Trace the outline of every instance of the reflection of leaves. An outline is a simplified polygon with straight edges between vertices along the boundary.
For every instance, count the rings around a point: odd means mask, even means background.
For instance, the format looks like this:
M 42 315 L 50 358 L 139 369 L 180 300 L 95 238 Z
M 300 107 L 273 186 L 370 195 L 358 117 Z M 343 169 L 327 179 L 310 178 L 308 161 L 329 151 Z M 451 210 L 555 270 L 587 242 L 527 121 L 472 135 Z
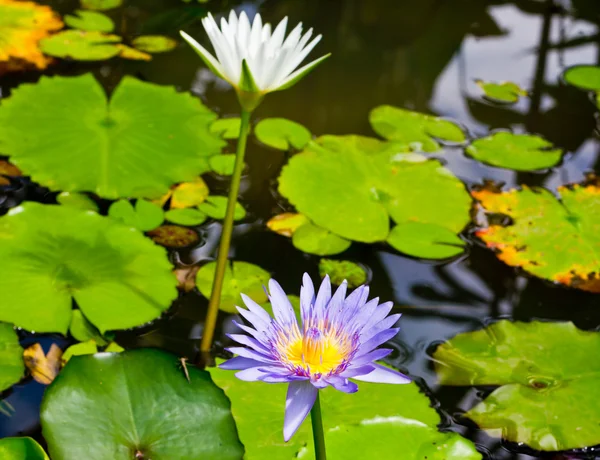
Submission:
M 28 437 L 11 437 L 0 439 L 0 457 L 4 460 L 48 460 L 48 457 L 41 446 L 34 440 Z
M 499 82 L 499 83 L 480 80 L 476 80 L 476 84 L 482 89 L 486 97 L 494 101 L 505 103 L 514 103 L 518 102 L 519 98 L 527 95 L 527 91 L 523 90 L 520 86 L 513 82 Z
M 140 349 L 120 353 L 79 356 L 70 360 L 55 383 L 46 390 L 41 410 L 41 418 L 44 435 L 52 458 L 58 460 L 71 460 L 87 458 L 125 460 L 134 458 L 175 459 L 239 460 L 243 454 L 243 448 L 237 438 L 236 429 L 229 407 L 229 402 L 221 390 L 212 382 L 208 373 L 193 366 L 187 365 L 189 381 L 178 367 L 178 356 L 158 350 Z
M 347 280 L 349 288 L 354 288 L 364 284 L 367 280 L 367 274 L 364 268 L 360 265 L 351 261 L 328 259 L 323 258 L 319 262 L 319 273 L 321 277 L 329 274 L 332 284 L 339 285 L 345 280 Z
M 266 224 L 269 229 L 274 232 L 284 236 L 291 237 L 298 228 L 309 222 L 308 218 L 302 214 L 286 212 L 286 213 L 279 214 L 271 218 Z
M 70 27 L 77 29 L 89 31 L 95 31 L 109 33 L 114 30 L 114 23 L 111 18 L 102 13 L 99 13 L 94 11 L 76 10 L 74 15 L 66 15 L 64 18 L 65 23 Z
M 435 352 L 436 370 L 443 385 L 496 385 L 501 386 L 465 415 L 491 434 L 519 443 L 525 443 L 537 450 L 553 451 L 581 448 L 600 443 L 600 432 L 596 426 L 600 415 L 600 403 L 595 392 L 600 380 L 600 369 L 597 360 L 590 360 L 590 356 L 597 356 L 600 351 L 600 333 L 580 331 L 571 323 L 520 322 L 500 321 L 483 330 L 461 334 L 441 345 Z
M 292 236 L 292 241 L 295 247 L 300 250 L 307 253 L 323 256 L 330 255 L 334 255 L 342 252 L 350 247 L 351 241 L 341 237 L 321 227 L 309 222 L 298 227 L 294 232 Z
M 578 288 L 595 292 L 600 292 L 600 284 L 598 277 L 600 270 L 600 240 L 599 236 L 600 220 L 600 190 L 595 183 L 559 188 L 561 201 L 558 201 L 550 191 L 541 188 L 531 189 L 524 186 L 522 190 L 515 189 L 505 192 L 485 189 L 473 192 L 473 196 L 478 200 L 485 211 L 510 217 L 511 221 L 507 226 L 491 224 L 477 231 L 477 235 L 491 248 L 496 250 L 499 258 L 510 265 L 520 267 L 537 276 Z
M 143 82 L 126 76 L 114 92 L 108 105 L 103 87 L 89 74 L 74 78 L 44 77 L 35 85 L 21 85 L 0 107 L 0 140 L 4 153 L 11 155 L 11 160 L 40 184 L 65 191 L 92 191 L 104 198 L 133 197 L 155 198 L 166 192 L 172 184 L 194 179 L 199 174 L 208 170 L 208 157 L 219 152 L 223 141 L 208 132 L 208 126 L 216 116 L 195 98 L 188 94 L 175 93 L 174 89 Z M 30 110 L 33 102 L 37 110 Z
M 41 41 L 40 46 L 43 52 L 53 57 L 66 58 L 84 61 L 97 61 L 109 59 L 119 54 L 120 50 L 117 44 L 121 43 L 121 39 L 118 35 L 106 34 L 96 31 L 66 30 L 53 35 Z
M 300 151 L 310 141 L 312 136 L 309 130 L 302 125 L 296 122 L 282 118 L 268 118 L 260 121 L 255 128 L 255 136 L 263 143 L 269 146 L 277 149 L 286 151 L 294 148 Z
M 59 372 L 61 367 L 61 359 L 63 352 L 56 344 L 52 344 L 47 354 L 44 354 L 43 348 L 38 342 L 23 350 L 23 361 L 34 379 L 38 382 L 44 385 L 49 385 L 55 379 Z
M 22 357 L 23 351 L 19 343 L 19 339 L 12 325 L 0 322 L 0 391 L 3 391 L 19 381 L 22 377 L 24 372 L 24 365 Z

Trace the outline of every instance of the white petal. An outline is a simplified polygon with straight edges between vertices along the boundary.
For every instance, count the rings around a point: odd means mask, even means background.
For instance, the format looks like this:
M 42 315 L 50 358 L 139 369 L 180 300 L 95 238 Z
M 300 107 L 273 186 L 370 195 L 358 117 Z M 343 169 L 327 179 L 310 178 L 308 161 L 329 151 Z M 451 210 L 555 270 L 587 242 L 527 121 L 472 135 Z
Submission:
M 272 54 L 281 47 L 283 41 L 288 20 L 287 15 L 277 26 L 274 31 L 267 44 L 266 43 L 267 49 L 267 55 Z

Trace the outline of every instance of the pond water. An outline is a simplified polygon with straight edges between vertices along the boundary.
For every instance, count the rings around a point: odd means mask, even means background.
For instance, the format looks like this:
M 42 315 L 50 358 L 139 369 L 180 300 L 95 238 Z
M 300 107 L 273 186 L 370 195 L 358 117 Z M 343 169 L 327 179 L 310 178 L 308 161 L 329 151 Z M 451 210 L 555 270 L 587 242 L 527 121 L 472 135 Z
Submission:
M 164 0 L 127 0 L 125 7 L 110 12 L 122 36 L 148 32 L 174 36 L 182 26 L 194 37 L 204 36 L 197 17 L 207 8 L 216 14 L 232 7 L 252 15 L 259 11 L 267 21 L 276 22 L 286 15 L 313 28 L 324 37 L 317 50 L 332 53 L 331 59 L 291 90 L 269 95 L 256 114 L 256 118 L 285 117 L 303 124 L 314 134 L 372 134 L 367 115 L 372 108 L 384 103 L 457 120 L 474 137 L 499 129 L 539 134 L 567 152 L 560 166 L 539 172 L 518 172 L 487 166 L 465 156 L 462 148 L 449 146 L 434 155 L 470 187 L 491 179 L 507 188 L 521 184 L 542 186 L 554 191 L 561 184 L 582 181 L 587 173 L 597 171 L 600 164 L 600 142 L 596 132 L 596 108 L 587 93 L 560 82 L 564 69 L 575 64 L 600 64 L 600 5 L 597 0 L 534 1 L 424 0 L 416 3 L 403 0 L 342 0 L 333 2 L 282 0 L 247 2 L 212 1 L 205 5 Z M 488 436 L 460 415 L 490 393 L 479 388 L 438 386 L 431 355 L 436 345 L 462 332 L 476 330 L 498 318 L 572 321 L 581 329 L 595 330 L 600 323 L 597 295 L 552 284 L 507 266 L 473 236 L 469 227 L 463 234 L 469 245 L 465 254 L 442 262 L 409 258 L 382 244 L 354 244 L 342 257 L 368 267 L 372 293 L 384 300 L 393 300 L 402 314 L 400 334 L 392 341 L 391 363 L 419 378 L 438 403 L 449 428 L 473 440 L 485 457 L 493 460 L 551 458 L 597 458 L 592 448 L 563 454 L 544 454 Z M 302 272 L 318 277 L 318 258 L 295 250 L 290 240 L 268 231 L 264 224 L 270 217 L 290 208 L 277 193 L 276 181 L 287 155 L 250 141 L 240 199 L 249 215 L 235 227 L 231 257 L 263 266 L 288 292 L 297 293 Z M 216 79 L 201 63 L 190 48 L 182 44 L 171 52 L 155 56 L 150 63 L 115 59 L 97 63 L 60 62 L 45 74 L 78 75 L 91 71 L 110 92 L 125 74 L 147 81 L 191 91 L 220 115 L 237 115 L 236 97 L 230 86 Z M 166 316 L 146 327 L 117 334 L 117 342 L 126 347 L 159 347 L 193 358 L 196 352 L 208 301 L 195 291 L 182 295 Z M 5 400 L 15 409 L 11 417 L 0 415 L 0 436 L 29 434 L 40 440 L 38 412 L 44 386 L 29 380 L 12 389 Z M 531 93 L 514 105 L 497 105 L 482 99 L 476 80 L 513 81 Z M 220 234 L 219 223 L 202 227 L 203 244 L 194 249 L 171 253 L 172 260 L 187 265 L 213 258 Z M 25 199 L 53 203 L 54 194 L 28 183 L 0 201 L 3 211 Z M 0 78 L 1 95 L 6 98 L 20 83 L 37 81 L 39 73 L 9 73 Z M 59 336 L 33 336 L 23 333 L 24 344 L 41 340 L 46 349 L 52 341 L 67 345 Z M 217 348 L 227 343 L 223 333 L 231 328 L 231 318 L 221 312 Z M 228 181 L 215 176 L 206 178 L 211 190 L 227 191 Z M 76 1 L 45 2 L 61 13 L 73 11 Z

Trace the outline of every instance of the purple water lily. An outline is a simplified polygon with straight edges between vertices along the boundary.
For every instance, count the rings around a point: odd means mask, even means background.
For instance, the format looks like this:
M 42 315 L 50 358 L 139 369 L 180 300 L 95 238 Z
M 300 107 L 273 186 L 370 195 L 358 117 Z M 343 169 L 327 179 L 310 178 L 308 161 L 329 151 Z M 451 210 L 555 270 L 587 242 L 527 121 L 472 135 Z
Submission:
M 270 299 L 274 315 L 274 319 L 260 306 L 248 297 L 242 294 L 243 301 L 249 310 L 238 308 L 239 312 L 253 327 L 239 324 L 240 328 L 250 335 L 232 334 L 231 338 L 243 346 L 229 348 L 230 352 L 239 355 L 220 365 L 222 369 L 237 370 L 236 377 L 245 381 L 261 381 L 269 383 L 289 383 L 285 407 L 284 438 L 286 442 L 292 437 L 307 416 L 315 402 L 318 390 L 330 385 L 341 392 L 354 393 L 359 387 L 348 378 L 369 382 L 400 384 L 410 383 L 410 379 L 398 372 L 375 363 L 389 354 L 392 349 L 375 349 L 395 336 L 400 329 L 393 327 L 400 318 L 400 314 L 388 315 L 392 307 L 392 301 L 379 305 L 378 298 L 367 301 L 369 290 L 368 286 L 360 286 L 346 298 L 347 282 L 343 282 L 332 296 L 329 276 L 325 277 L 316 296 L 313 284 L 309 276 L 305 273 L 300 297 L 302 326 L 298 324 L 292 305 L 280 285 L 272 278 L 269 283 Z

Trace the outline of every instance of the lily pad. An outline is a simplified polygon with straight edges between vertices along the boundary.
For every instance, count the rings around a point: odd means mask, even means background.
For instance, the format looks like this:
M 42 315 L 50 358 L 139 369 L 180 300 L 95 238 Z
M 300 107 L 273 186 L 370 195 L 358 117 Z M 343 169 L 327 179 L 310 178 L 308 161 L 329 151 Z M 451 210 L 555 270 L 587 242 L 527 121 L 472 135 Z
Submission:
M 25 370 L 25 366 L 22 358 L 23 350 L 20 345 L 18 336 L 11 324 L 4 323 L 0 323 L 0 392 L 5 390 L 21 380 Z
M 514 322 L 502 320 L 482 330 L 460 334 L 442 345 L 435 351 L 436 369 L 441 383 L 447 385 L 489 385 L 501 386 L 464 415 L 494 436 L 503 436 L 510 441 L 527 444 L 536 450 L 555 451 L 585 447 L 600 444 L 600 434 L 597 421 L 600 417 L 600 403 L 595 392 L 600 382 L 600 365 L 589 357 L 600 353 L 600 333 L 579 330 L 571 323 L 534 322 L 530 323 Z
M 527 95 L 527 91 L 523 90 L 520 86 L 513 82 L 492 82 L 480 80 L 476 80 L 476 84 L 481 88 L 487 98 L 497 102 L 512 104 L 518 102 L 520 97 Z
M 209 158 L 209 164 L 212 171 L 220 175 L 225 176 L 229 176 L 233 174 L 235 167 L 236 154 L 223 154 L 221 155 L 215 155 Z
M 487 189 L 472 192 L 473 196 L 480 201 L 482 208 L 489 213 L 507 215 L 511 221 L 504 224 L 491 224 L 477 231 L 476 235 L 484 241 L 488 247 L 495 250 L 499 259 L 512 266 L 520 267 L 533 275 L 574 287 L 594 292 L 600 292 L 600 232 L 600 187 L 595 182 L 559 188 L 560 201 L 548 190 L 541 188 L 531 188 L 524 186 L 522 190 L 513 189 L 506 192 Z
M 227 265 L 225 272 L 221 298 L 220 309 L 231 313 L 237 313 L 236 306 L 243 305 L 240 293 L 245 294 L 252 298 L 255 302 L 260 303 L 266 302 L 268 298 L 263 287 L 267 285 L 270 278 L 270 274 L 259 266 L 247 262 L 239 261 L 235 261 Z M 211 262 L 199 268 L 196 277 L 196 285 L 203 296 L 209 299 L 211 295 L 214 276 L 215 276 L 216 262 Z
M 309 219 L 303 214 L 286 212 L 272 217 L 266 224 L 269 229 L 274 232 L 287 237 L 291 237 L 298 228 L 310 222 Z
M 170 210 L 165 213 L 165 219 L 168 221 L 178 225 L 189 226 L 196 226 L 202 224 L 207 218 L 206 214 L 196 209 L 190 208 L 186 208 L 182 209 L 174 209 Z
M 161 225 L 164 219 L 164 213 L 161 207 L 148 201 L 141 199 L 137 199 L 134 207 L 128 200 L 121 200 L 117 201 L 110 206 L 108 213 L 109 217 L 128 226 L 133 227 L 143 232 L 149 231 L 154 229 Z
M 45 54 L 55 57 L 84 61 L 96 61 L 109 59 L 119 54 L 120 50 L 117 44 L 121 43 L 121 37 L 96 31 L 66 30 L 43 39 L 40 43 L 40 47 Z
M 0 457 L 4 460 L 48 460 L 48 457 L 41 446 L 34 440 L 28 437 L 10 437 L 6 438 L 0 439 Z
M 94 10 L 98 10 L 102 11 L 111 9 L 116 8 L 122 5 L 123 0 L 81 0 L 81 6 L 84 8 Z
M 94 354 L 98 352 L 98 345 L 92 338 L 90 340 L 72 345 L 68 347 L 65 351 L 62 356 L 62 361 L 65 365 L 73 356 L 78 356 L 85 355 Z
M 508 132 L 497 132 L 487 137 L 475 140 L 465 151 L 476 160 L 495 166 L 520 171 L 530 171 L 548 168 L 554 166 L 561 160 L 563 153 L 561 149 L 553 148 L 552 143 L 538 136 L 527 134 L 515 134 Z
M 413 151 L 434 152 L 440 150 L 439 140 L 456 143 L 466 142 L 465 132 L 456 123 L 433 116 L 386 105 L 382 105 L 372 110 L 369 117 L 370 122 L 375 132 L 387 139 L 410 145 Z
M 347 239 L 369 243 L 386 240 L 390 230 L 390 218 L 398 224 L 413 222 L 435 225 L 454 233 L 460 232 L 470 220 L 469 215 L 471 200 L 462 182 L 436 160 L 426 160 L 422 155 L 398 152 L 398 144 L 372 140 L 368 144 L 363 140 L 358 143 L 355 136 L 324 136 L 311 143 L 305 152 L 294 155 L 283 169 L 279 179 L 279 191 L 302 213 L 317 225 Z
M 406 222 L 392 228 L 387 240 L 390 245 L 401 252 L 411 256 L 432 259 L 442 259 L 456 256 L 464 252 L 465 242 L 452 231 L 438 225 L 415 222 Z
M 590 65 L 577 65 L 566 70 L 563 75 L 563 79 L 570 84 L 585 90 L 600 91 L 600 66 Z
M 125 77 L 115 90 L 109 104 L 101 86 L 90 73 L 79 77 L 42 77 L 36 85 L 23 84 L 0 105 L 0 142 L 3 152 L 11 156 L 11 160 L 35 181 L 54 190 L 71 191 L 91 191 L 104 198 L 157 198 L 166 193 L 171 185 L 193 179 L 208 169 L 208 157 L 219 152 L 223 141 L 209 132 L 207 128 L 216 116 L 195 98 L 188 94 L 176 93 L 173 88 L 163 87 Z M 35 102 L 36 110 L 31 110 L 31 101 Z
M 98 214 L 65 206 L 49 205 L 27 202 L 0 218 L 0 290 L 0 320 L 11 322 L 20 327 L 38 332 L 58 332 L 66 334 L 71 322 L 73 299 L 86 317 L 102 333 L 109 330 L 135 327 L 159 317 L 177 295 L 176 282 L 164 250 L 153 244 L 141 234 Z
M 212 195 L 206 198 L 204 202 L 198 206 L 198 209 L 213 219 L 225 219 L 228 197 Z M 240 220 L 245 218 L 246 212 L 242 205 L 238 202 L 236 202 L 234 212 L 234 220 Z
M 118 44 L 117 46 L 119 49 L 119 57 L 131 60 L 148 61 L 152 60 L 152 56 L 149 54 L 126 45 Z
M 53 460 L 78 460 L 84 458 L 127 460 L 138 457 L 156 460 L 189 459 L 224 460 L 239 460 L 243 454 L 243 448 L 238 439 L 228 400 L 222 391 L 212 382 L 209 373 L 188 365 L 189 381 L 178 366 L 179 357 L 162 351 L 150 349 L 139 349 L 120 353 L 104 353 L 73 357 L 52 385 L 46 390 L 41 409 L 42 430 Z
M 290 150 L 292 147 L 298 150 L 303 149 L 311 139 L 312 135 L 309 130 L 302 125 L 296 122 L 282 118 L 268 118 L 262 120 L 256 125 L 254 133 L 258 140 L 267 145 L 274 148 L 285 151 Z
M 72 207 L 83 210 L 87 210 L 91 211 L 98 212 L 98 206 L 95 201 L 86 195 L 81 193 L 73 192 L 63 192 L 57 195 L 56 199 L 59 204 Z
M 358 393 L 347 394 L 328 388 L 320 391 L 321 403 L 328 457 L 334 460 L 363 460 L 369 458 L 398 458 L 399 451 L 403 460 L 421 460 L 425 458 L 437 460 L 478 460 L 482 458 L 471 442 L 453 433 L 439 433 L 436 427 L 441 421 L 427 396 L 420 392 L 417 384 L 393 385 L 360 383 Z M 225 392 L 231 401 L 231 409 L 236 422 L 240 439 L 246 449 L 245 460 L 290 460 L 298 458 L 314 459 L 310 420 L 305 421 L 288 443 L 283 442 L 283 422 L 287 385 L 258 382 L 245 382 L 235 378 L 235 372 L 211 367 L 210 372 L 214 380 Z
M 238 139 L 241 128 L 241 117 L 232 117 L 230 118 L 221 118 L 213 122 L 210 127 L 210 131 L 220 136 L 225 139 Z
M 176 209 L 192 207 L 199 205 L 205 201 L 209 194 L 209 189 L 205 182 L 199 177 L 194 180 L 194 181 L 178 184 L 173 190 L 171 197 L 171 202 L 170 207 Z
M 139 50 L 148 53 L 159 53 L 171 51 L 177 46 L 177 41 L 169 37 L 158 35 L 148 35 L 144 36 L 140 36 L 132 40 L 132 45 Z
M 76 10 L 74 15 L 66 15 L 64 18 L 65 23 L 70 27 L 77 29 L 88 31 L 95 31 L 109 33 L 113 31 L 115 27 L 111 18 L 102 13 L 92 11 Z
M 196 244 L 200 241 L 200 237 L 194 230 L 176 225 L 163 225 L 147 233 L 155 243 L 170 248 L 174 248 L 178 249 L 188 247 Z
M 92 340 L 97 344 L 101 346 L 107 345 L 108 341 L 104 338 L 98 329 L 90 323 L 80 310 L 73 310 L 71 321 L 69 328 L 69 333 L 77 340 L 81 342 L 85 342 Z
M 39 5 L 33 2 L 26 1 L 0 0 L 0 7 L 0 63 L 5 64 L 14 69 L 31 66 L 41 69 L 45 69 L 50 61 L 39 49 L 38 42 L 51 33 L 62 28 L 63 24 L 60 18 L 50 7 Z
M 347 280 L 349 288 L 355 288 L 367 282 L 367 273 L 361 265 L 351 261 L 328 259 L 323 258 L 319 262 L 319 273 L 322 278 L 329 274 L 332 284 L 337 285 L 341 285 L 344 280 Z
M 292 238 L 292 242 L 295 247 L 300 250 L 307 253 L 323 256 L 330 255 L 334 255 L 344 251 L 350 247 L 351 241 L 341 237 L 321 227 L 315 225 L 309 222 L 301 226 L 294 231 Z

